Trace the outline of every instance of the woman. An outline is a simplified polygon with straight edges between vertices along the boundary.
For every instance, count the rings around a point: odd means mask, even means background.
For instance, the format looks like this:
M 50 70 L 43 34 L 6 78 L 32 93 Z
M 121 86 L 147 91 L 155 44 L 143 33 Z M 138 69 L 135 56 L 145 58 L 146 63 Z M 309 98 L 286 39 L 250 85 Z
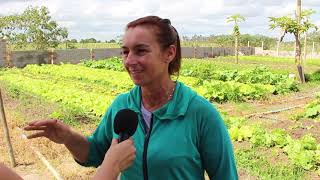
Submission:
M 153 16 L 147 16 L 131 22 L 127 25 L 123 41 L 122 52 L 124 65 L 132 80 L 136 85 L 130 92 L 119 95 L 108 109 L 96 131 L 90 136 L 86 138 L 72 131 L 64 125 L 61 131 L 56 134 L 61 135 L 58 142 L 65 144 L 78 162 L 85 166 L 99 166 L 102 162 L 105 153 L 110 145 L 111 139 L 117 137 L 113 130 L 114 117 L 119 110 L 128 108 L 136 112 L 139 116 L 138 128 L 132 137 L 136 150 L 136 159 L 130 167 L 122 172 L 121 179 L 136 180 L 145 179 L 204 179 L 205 169 L 211 179 L 238 179 L 231 142 L 228 133 L 221 117 L 215 108 L 206 100 L 180 82 L 171 80 L 171 76 L 179 73 L 181 61 L 181 49 L 178 33 L 168 20 Z M 55 127 L 47 126 L 48 122 L 43 124 L 43 131 L 30 136 L 30 138 L 42 136 L 47 136 L 46 130 Z M 27 129 L 35 129 L 39 127 L 31 123 Z

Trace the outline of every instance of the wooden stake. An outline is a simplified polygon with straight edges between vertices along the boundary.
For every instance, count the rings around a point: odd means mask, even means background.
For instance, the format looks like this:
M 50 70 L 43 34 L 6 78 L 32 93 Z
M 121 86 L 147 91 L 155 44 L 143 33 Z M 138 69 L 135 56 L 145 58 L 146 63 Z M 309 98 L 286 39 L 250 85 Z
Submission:
M 6 67 L 11 67 L 12 66 L 11 57 L 11 53 L 10 46 L 8 41 L 5 42 L 6 46 L 5 45 L 6 49 L 5 47 L 6 53 L 6 57 L 5 55 L 6 61 Z
M 9 132 L 6 119 L 5 115 L 3 102 L 2 98 L 1 89 L 0 90 L 0 119 L 3 123 L 3 128 L 4 132 L 8 147 L 9 154 L 11 162 L 11 164 L 14 168 L 16 166 L 16 162 L 14 157 L 12 145 L 10 139 Z
M 50 54 L 50 63 L 53 64 L 54 64 L 54 49 L 52 47 Z

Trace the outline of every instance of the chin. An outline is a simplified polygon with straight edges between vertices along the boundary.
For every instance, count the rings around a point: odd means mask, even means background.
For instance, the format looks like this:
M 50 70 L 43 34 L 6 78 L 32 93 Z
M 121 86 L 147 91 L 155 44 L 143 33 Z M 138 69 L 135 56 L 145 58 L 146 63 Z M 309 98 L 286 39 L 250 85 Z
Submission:
M 143 83 L 144 82 L 140 79 L 135 79 L 131 78 L 133 83 L 138 86 L 141 86 Z

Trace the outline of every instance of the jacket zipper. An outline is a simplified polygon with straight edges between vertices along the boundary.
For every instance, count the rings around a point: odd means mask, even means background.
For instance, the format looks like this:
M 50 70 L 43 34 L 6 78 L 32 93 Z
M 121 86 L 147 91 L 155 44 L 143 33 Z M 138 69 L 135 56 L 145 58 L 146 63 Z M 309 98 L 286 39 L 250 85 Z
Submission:
M 148 174 L 147 159 L 147 151 L 150 137 L 152 129 L 153 123 L 153 115 L 152 113 L 151 118 L 150 127 L 145 136 L 144 146 L 143 155 L 143 172 L 144 180 L 148 180 Z

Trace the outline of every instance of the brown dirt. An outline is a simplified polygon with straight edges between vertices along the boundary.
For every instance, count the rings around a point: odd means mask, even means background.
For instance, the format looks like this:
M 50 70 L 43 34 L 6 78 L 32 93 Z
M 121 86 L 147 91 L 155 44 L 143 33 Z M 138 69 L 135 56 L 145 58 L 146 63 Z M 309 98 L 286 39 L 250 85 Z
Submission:
M 22 133 L 27 133 L 21 130 L 28 121 L 39 119 L 47 119 L 50 113 L 56 108 L 55 105 L 39 106 L 38 100 L 29 101 L 35 104 L 27 104 L 4 95 L 4 100 L 6 115 L 11 141 L 13 147 L 15 159 L 18 165 L 12 169 L 25 179 L 35 180 L 40 179 L 55 179 L 53 175 L 41 161 L 31 148 L 31 146 L 37 149 L 55 169 L 60 174 L 63 179 L 90 179 L 95 172 L 95 168 L 86 168 L 82 167 L 75 162 L 70 154 L 64 146 L 56 144 L 44 138 L 29 140 L 22 138 Z M 10 163 L 9 154 L 7 148 L 7 143 L 4 141 L 0 141 L 0 153 L 1 161 L 10 167 Z M 82 131 L 87 134 L 93 128 L 89 126 L 79 128 L 78 131 Z M 0 137 L 4 137 L 3 131 L 0 131 Z

